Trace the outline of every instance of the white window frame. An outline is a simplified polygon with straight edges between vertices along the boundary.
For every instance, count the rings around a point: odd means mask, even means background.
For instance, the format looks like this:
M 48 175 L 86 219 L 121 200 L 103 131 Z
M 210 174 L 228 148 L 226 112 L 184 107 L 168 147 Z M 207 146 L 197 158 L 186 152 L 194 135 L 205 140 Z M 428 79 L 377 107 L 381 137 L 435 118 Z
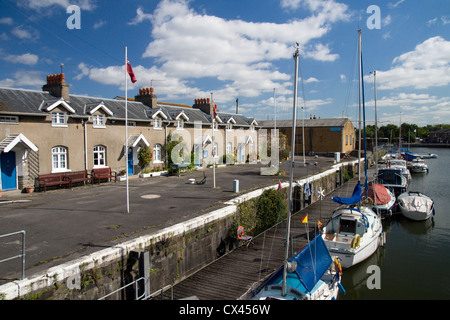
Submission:
M 226 149 L 226 154 L 233 154 L 233 151 L 232 142 L 228 141 L 230 142 L 227 142 Z
M 153 122 L 153 129 L 158 130 L 162 130 L 162 119 L 154 119 Z
M 161 144 L 155 144 L 153 147 L 153 162 L 154 164 L 158 164 L 163 163 L 162 158 L 162 148 Z
M 184 130 L 184 120 L 178 119 L 177 121 L 176 119 L 176 124 L 177 130 Z
M 95 168 L 106 167 L 106 147 L 102 145 L 98 145 L 93 147 L 93 167 Z M 97 159 L 96 157 L 97 154 Z
M 228 122 L 226 125 L 226 130 L 228 131 L 232 131 L 233 130 L 233 126 L 232 122 Z
M 53 112 L 51 113 L 52 119 L 52 127 L 67 127 L 67 114 L 64 112 Z
M 214 131 L 218 131 L 218 122 L 216 121 L 213 122 L 213 127 Z
M 68 168 L 68 152 L 66 147 L 62 146 L 57 146 L 52 148 L 52 173 L 63 172 L 69 171 Z
M 105 128 L 106 126 L 106 119 L 105 115 L 101 114 L 97 114 L 92 116 L 93 118 L 93 127 L 96 128 Z

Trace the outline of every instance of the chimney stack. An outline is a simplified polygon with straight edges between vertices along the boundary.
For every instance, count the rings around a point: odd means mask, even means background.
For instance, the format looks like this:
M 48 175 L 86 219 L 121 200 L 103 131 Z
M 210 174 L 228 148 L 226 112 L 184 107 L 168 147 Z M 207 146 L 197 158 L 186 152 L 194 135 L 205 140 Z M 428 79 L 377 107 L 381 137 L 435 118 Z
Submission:
M 139 89 L 139 95 L 135 96 L 135 101 L 141 102 L 151 108 L 157 108 L 157 97 L 154 93 L 154 88 L 150 87 L 152 88 L 143 88 Z
M 210 115 L 213 115 L 213 104 L 210 99 L 211 98 L 202 98 L 198 99 L 195 99 L 195 103 L 193 106 L 193 108 L 199 109 L 203 112 Z
M 62 98 L 67 101 L 69 100 L 69 84 L 65 82 L 65 76 L 64 72 L 59 74 L 49 75 L 47 77 L 47 82 L 43 87 L 43 91 L 46 91 L 53 95 L 53 96 Z

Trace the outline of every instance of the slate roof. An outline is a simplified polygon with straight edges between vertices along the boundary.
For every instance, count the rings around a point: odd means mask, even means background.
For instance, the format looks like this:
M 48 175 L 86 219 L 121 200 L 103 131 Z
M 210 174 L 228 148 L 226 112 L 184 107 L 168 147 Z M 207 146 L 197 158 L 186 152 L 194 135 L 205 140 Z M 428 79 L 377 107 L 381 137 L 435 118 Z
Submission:
M 45 116 L 49 114 L 42 107 L 52 104 L 60 100 L 60 98 L 55 97 L 47 92 L 21 89 L 0 88 L 0 113 L 33 115 L 40 116 Z M 84 117 L 89 115 L 88 111 L 95 105 L 104 104 L 113 114 L 112 119 L 125 119 L 125 100 L 108 99 L 91 97 L 76 95 L 69 95 L 70 100 L 66 101 L 76 112 L 71 116 L 77 116 Z M 139 102 L 128 101 L 127 107 L 129 120 L 149 120 L 146 116 L 145 111 L 150 108 Z
M 0 88 L 0 113 L 19 115 L 21 114 L 39 116 L 45 116 L 49 114 L 45 109 L 53 104 L 58 102 L 61 98 L 56 97 L 47 92 L 34 90 L 6 88 Z M 187 123 L 193 123 L 198 120 L 203 124 L 211 124 L 211 116 L 203 112 L 199 109 L 169 103 L 157 102 L 157 108 L 153 109 L 142 103 L 128 99 L 127 106 L 129 121 L 148 121 L 152 120 L 152 116 L 159 111 L 163 112 L 169 121 L 175 121 L 182 111 L 188 118 L 188 120 L 183 119 Z M 90 111 L 103 103 L 105 107 L 114 114 L 109 119 L 125 119 L 125 100 L 119 97 L 113 99 L 109 99 L 76 95 L 69 95 L 69 101 L 65 101 L 75 112 L 74 114 L 68 113 L 73 117 L 86 117 L 90 115 Z M 235 126 L 250 126 L 254 118 L 248 118 L 242 115 L 236 114 L 218 113 L 224 124 L 232 117 L 236 122 Z

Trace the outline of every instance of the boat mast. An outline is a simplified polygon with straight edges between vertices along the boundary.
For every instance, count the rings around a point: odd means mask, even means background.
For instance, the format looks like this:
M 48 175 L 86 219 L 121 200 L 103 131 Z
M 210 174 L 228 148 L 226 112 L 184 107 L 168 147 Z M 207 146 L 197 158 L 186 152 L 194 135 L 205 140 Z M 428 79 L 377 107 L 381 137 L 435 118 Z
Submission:
M 375 143 L 376 153 L 375 159 L 376 171 L 378 174 L 378 150 L 377 129 L 377 113 L 376 94 L 376 71 L 373 72 L 374 78 L 374 95 L 375 113 Z
M 359 83 L 359 114 L 358 129 L 359 133 L 358 138 L 359 143 L 358 144 L 358 181 L 361 182 L 361 130 L 361 63 L 362 65 L 361 56 L 361 29 L 359 29 L 358 32 L 358 39 L 359 55 L 358 53 L 359 61 L 359 73 L 358 77 Z
M 295 61 L 295 67 L 294 90 L 293 113 L 292 133 L 291 144 L 290 169 L 290 175 L 289 186 L 288 201 L 287 218 L 286 233 L 286 237 L 285 254 L 283 275 L 282 290 L 282 296 L 286 296 L 287 290 L 286 282 L 288 266 L 288 262 L 290 241 L 290 222 L 291 218 L 292 196 L 293 172 L 295 149 L 295 131 L 296 127 L 297 107 L 297 89 L 298 71 L 299 51 L 298 45 L 293 57 Z

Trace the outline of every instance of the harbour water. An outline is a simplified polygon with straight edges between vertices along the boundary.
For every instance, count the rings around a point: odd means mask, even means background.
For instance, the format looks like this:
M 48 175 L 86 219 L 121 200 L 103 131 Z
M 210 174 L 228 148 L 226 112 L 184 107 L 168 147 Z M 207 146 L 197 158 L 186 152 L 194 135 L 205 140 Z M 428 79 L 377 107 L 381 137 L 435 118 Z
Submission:
M 428 153 L 434 153 L 438 155 L 438 159 L 426 159 L 429 169 L 429 174 L 413 174 L 408 190 L 419 191 L 431 197 L 435 203 L 435 217 L 425 222 L 410 221 L 399 213 L 382 224 L 387 236 L 387 242 L 385 246 L 380 248 L 372 257 L 362 263 L 344 271 L 342 282 L 347 295 L 340 295 L 339 299 L 346 300 L 368 300 L 375 299 L 398 300 L 431 299 L 435 300 L 450 299 L 450 186 L 450 148 L 410 148 L 412 152 L 423 154 Z M 378 270 L 370 266 L 379 266 Z M 372 288 L 379 283 L 379 288 Z

